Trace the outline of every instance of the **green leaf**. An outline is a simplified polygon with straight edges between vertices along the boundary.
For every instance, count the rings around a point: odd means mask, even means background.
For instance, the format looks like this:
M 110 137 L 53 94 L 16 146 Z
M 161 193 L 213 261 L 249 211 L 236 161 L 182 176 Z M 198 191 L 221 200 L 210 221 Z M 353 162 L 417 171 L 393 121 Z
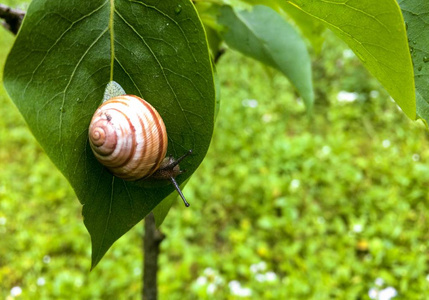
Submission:
M 318 0 L 293 0 L 288 2 L 315 18 L 323 22 L 336 34 L 347 43 L 360 59 L 368 70 L 377 78 L 409 118 L 415 119 L 416 106 L 412 64 L 408 46 L 404 23 L 400 9 L 395 0 L 382 0 L 378 1 L 368 0 L 332 0 L 328 1 Z
M 212 136 L 215 104 L 214 82 L 208 48 L 203 28 L 192 3 L 188 0 L 169 1 L 147 0 L 126 0 L 58 1 L 34 0 L 30 6 L 18 36 L 5 65 L 4 82 L 6 89 L 25 119 L 33 133 L 48 155 L 69 181 L 83 206 L 84 222 L 91 236 L 92 244 L 92 268 L 96 265 L 114 242 L 143 218 L 163 199 L 175 190 L 173 186 L 163 182 L 154 184 L 145 181 L 127 182 L 112 176 L 94 157 L 88 144 L 88 126 L 93 113 L 102 100 L 105 86 L 111 79 L 120 83 L 127 93 L 141 96 L 153 105 L 164 119 L 169 137 L 168 153 L 178 157 L 191 148 L 194 154 L 180 164 L 187 172 L 176 178 L 180 185 L 194 172 L 205 156 Z
M 254 7 L 252 11 L 238 11 L 228 6 L 222 7 L 219 19 L 219 23 L 226 27 L 224 34 L 224 39 L 229 46 L 247 55 L 279 70 L 287 76 L 301 95 L 307 107 L 311 108 L 314 98 L 311 75 L 311 61 L 305 44 L 296 30 L 271 8 L 259 5 Z
M 414 76 L 416 92 L 417 108 L 416 108 L 418 116 L 422 118 L 429 124 L 429 36 L 426 34 L 427 30 L 427 24 L 429 24 L 429 2 L 425 1 L 409 0 L 406 1 L 398 0 L 400 6 L 407 25 L 407 31 L 414 68 Z
M 153 212 L 155 220 L 156 226 L 158 228 L 161 226 L 165 219 L 172 206 L 177 199 L 177 195 L 173 193 L 172 193 L 161 201 L 154 209 Z M 183 190 L 182 185 L 181 188 Z
M 246 2 L 254 5 L 258 4 L 268 6 L 272 8 L 278 12 L 285 11 L 292 20 L 300 30 L 303 35 L 310 41 L 313 48 L 318 54 L 321 50 L 324 39 L 323 32 L 325 31 L 325 27 L 317 20 L 308 15 L 297 8 L 293 5 L 284 1 L 272 0 L 243 0 Z

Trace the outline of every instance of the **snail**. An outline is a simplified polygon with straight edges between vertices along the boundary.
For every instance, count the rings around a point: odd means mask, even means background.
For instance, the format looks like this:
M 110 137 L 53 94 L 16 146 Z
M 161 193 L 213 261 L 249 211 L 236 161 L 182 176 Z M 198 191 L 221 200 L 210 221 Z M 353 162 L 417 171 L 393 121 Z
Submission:
M 166 128 L 161 117 L 154 107 L 140 97 L 133 95 L 127 95 L 123 89 L 118 83 L 112 81 L 107 85 L 104 95 L 103 102 L 93 115 L 89 128 L 89 138 L 90 146 L 97 160 L 106 167 L 116 177 L 129 181 L 135 181 L 150 178 L 160 180 L 168 180 L 172 183 L 187 207 L 189 206 L 175 178 L 184 171 L 180 170 L 179 163 L 192 153 L 192 149 L 176 160 L 172 156 L 166 157 L 168 142 Z

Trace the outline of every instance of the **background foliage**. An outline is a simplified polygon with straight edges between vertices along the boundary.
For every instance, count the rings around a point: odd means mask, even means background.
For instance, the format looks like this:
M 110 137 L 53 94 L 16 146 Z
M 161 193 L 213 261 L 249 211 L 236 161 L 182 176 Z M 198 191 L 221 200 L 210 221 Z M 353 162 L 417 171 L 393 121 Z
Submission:
M 168 237 L 162 244 L 160 283 L 160 299 L 280 299 L 342 299 L 367 298 L 371 289 L 381 290 L 389 286 L 395 288 L 401 299 L 428 299 L 428 197 L 426 192 L 429 180 L 427 132 L 421 124 L 409 121 L 374 79 L 370 77 L 356 57 L 330 32 L 319 56 L 314 55 L 313 68 L 316 97 L 314 117 L 307 118 L 304 107 L 283 75 L 229 50 L 217 66 L 222 86 L 222 103 L 217 121 L 214 139 L 206 159 L 184 190 L 193 207 L 185 209 L 179 199 L 161 227 Z M 0 167 L 0 298 L 11 298 L 20 291 L 23 299 L 87 298 L 118 299 L 139 299 L 142 258 L 140 249 L 142 226 L 138 225 L 116 243 L 99 266 L 89 274 L 90 241 L 81 219 L 81 208 L 70 187 L 39 147 L 1 85 L 0 90 Z M 5 57 L 15 38 L 0 27 L 0 66 L 4 65 Z

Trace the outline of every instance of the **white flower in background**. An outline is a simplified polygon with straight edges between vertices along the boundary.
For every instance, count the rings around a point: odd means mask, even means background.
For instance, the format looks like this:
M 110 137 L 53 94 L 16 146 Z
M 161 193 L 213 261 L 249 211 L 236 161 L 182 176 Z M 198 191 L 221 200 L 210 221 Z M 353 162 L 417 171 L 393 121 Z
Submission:
M 378 291 L 379 292 L 377 289 L 373 288 L 371 288 L 368 293 L 368 295 L 370 298 L 371 299 L 377 299 L 378 295 Z
M 384 285 L 384 281 L 383 278 L 378 277 L 378 278 L 375 279 L 375 284 L 380 287 Z
M 353 227 L 353 232 L 357 233 L 361 233 L 363 230 L 363 225 L 361 224 L 354 224 Z
M 331 147 L 327 145 L 323 146 L 317 153 L 318 157 L 323 158 L 324 158 L 328 157 L 331 153 Z
M 412 155 L 412 157 L 413 161 L 417 161 L 416 162 L 420 160 L 420 155 L 415 153 L 415 154 Z
M 370 289 L 368 294 L 371 299 L 380 300 L 390 300 L 395 297 L 397 296 L 397 292 L 395 288 L 391 287 L 387 287 L 387 288 L 380 290 L 379 290 L 376 288 L 372 288 Z
M 262 272 L 266 270 L 267 266 L 265 262 L 263 261 L 260 262 L 256 264 L 252 264 L 250 267 L 251 272 L 254 273 Z
M 272 282 L 277 280 L 277 274 L 271 271 L 270 271 L 266 273 L 259 273 L 255 275 L 255 279 L 259 282 Z
M 228 285 L 230 289 L 234 289 L 238 287 L 241 287 L 241 285 L 238 281 L 234 280 L 232 282 L 231 280 L 228 284 Z
M 265 274 L 263 274 L 257 273 L 259 274 L 255 274 L 255 279 L 259 282 L 264 282 L 265 280 Z
M 246 107 L 255 108 L 258 106 L 258 101 L 255 99 L 246 99 L 242 100 L 242 106 Z
M 201 286 L 203 286 L 207 284 L 207 277 L 203 276 L 199 276 L 196 281 L 196 285 Z
M 340 102 L 354 102 L 358 97 L 358 93 L 354 92 L 340 91 L 337 96 L 337 100 Z
M 214 292 L 215 292 L 217 288 L 216 284 L 212 283 L 210 283 L 207 287 L 206 291 L 208 295 L 209 294 L 214 294 Z
M 300 186 L 300 180 L 298 179 L 293 179 L 290 183 L 289 189 L 290 191 L 294 191 L 298 189 Z
M 7 221 L 6 217 L 0 217 L 0 225 L 5 225 Z
M 49 255 L 45 255 L 43 258 L 43 262 L 46 264 L 49 264 L 51 261 L 51 257 Z
M 262 116 L 262 120 L 264 123 L 268 123 L 272 121 L 273 118 L 271 114 L 267 113 Z
M 379 97 L 379 93 L 380 95 L 379 91 L 375 90 L 373 90 L 370 92 L 370 96 L 371 98 L 375 98 Z
M 324 217 L 319 216 L 317 219 L 317 221 L 319 224 L 323 224 L 327 222 L 326 221 Z
M 382 300 L 388 300 L 397 296 L 398 293 L 397 292 L 395 288 L 391 287 L 388 287 L 380 291 L 379 298 Z
M 385 139 L 384 141 L 383 139 L 382 145 L 385 149 L 386 148 L 390 147 L 391 144 L 390 140 Z
M 229 282 L 228 286 L 229 286 L 231 294 L 241 297 L 248 297 L 252 295 L 252 290 L 249 288 L 245 288 L 241 286 L 240 282 L 233 280 L 234 281 Z
M 22 288 L 18 286 L 16 286 L 12 288 L 10 292 L 10 294 L 12 297 L 16 297 L 21 295 L 22 293 Z
M 266 273 L 265 276 L 266 281 L 271 282 L 276 281 L 277 279 L 277 274 L 271 271 L 270 271 Z
M 37 280 L 37 284 L 38 286 L 42 286 L 46 284 L 46 280 L 42 277 L 39 277 Z
M 322 154 L 326 156 L 330 154 L 331 152 L 331 148 L 327 145 L 326 145 L 322 147 L 321 152 Z
M 74 280 L 74 284 L 76 287 L 80 287 L 82 286 L 84 282 L 82 278 L 79 277 Z
M 277 280 L 277 274 L 271 271 L 265 272 L 267 268 L 267 264 L 266 263 L 262 261 L 262 262 L 256 264 L 252 264 L 250 267 L 251 272 L 255 274 L 255 277 L 256 281 L 261 282 L 271 282 Z
M 140 267 L 135 267 L 133 270 L 133 274 L 137 276 L 137 275 L 141 275 L 141 274 L 142 271 Z
M 203 270 L 203 275 L 198 277 L 193 285 L 193 287 L 197 289 L 198 290 L 205 290 L 206 294 L 211 295 L 215 293 L 224 283 L 224 282 L 223 278 L 219 275 L 217 271 L 211 268 L 207 268 Z
M 205 269 L 204 269 L 203 273 L 204 275 L 210 277 L 208 276 L 212 276 L 215 275 L 215 271 L 211 268 L 210 267 Z

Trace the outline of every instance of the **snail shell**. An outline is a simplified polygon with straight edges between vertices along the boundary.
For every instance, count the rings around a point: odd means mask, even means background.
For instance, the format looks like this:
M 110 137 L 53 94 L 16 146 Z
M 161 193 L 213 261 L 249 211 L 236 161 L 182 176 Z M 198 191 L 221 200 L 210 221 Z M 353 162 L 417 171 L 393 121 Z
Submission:
M 136 180 L 145 178 L 151 175 L 158 169 L 166 154 L 168 143 L 166 129 L 163 120 L 159 114 L 148 102 L 134 95 L 121 95 L 109 99 L 102 104 L 96 111 L 93 116 L 89 129 L 89 137 L 90 145 L 97 160 L 105 166 L 116 176 L 125 180 Z

